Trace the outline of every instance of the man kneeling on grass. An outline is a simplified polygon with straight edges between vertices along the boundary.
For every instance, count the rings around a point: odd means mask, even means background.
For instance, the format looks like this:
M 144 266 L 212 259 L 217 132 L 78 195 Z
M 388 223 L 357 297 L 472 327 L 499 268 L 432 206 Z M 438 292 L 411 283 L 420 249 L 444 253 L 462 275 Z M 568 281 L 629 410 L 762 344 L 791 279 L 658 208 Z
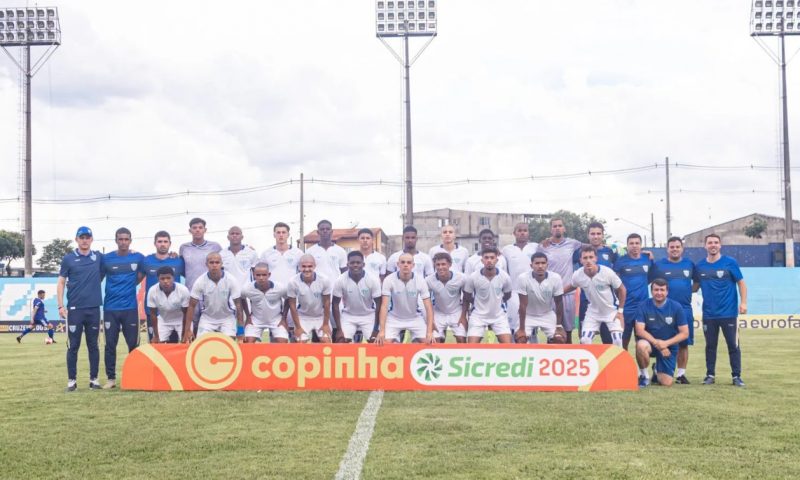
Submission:
M 658 278 L 651 283 L 651 291 L 652 297 L 643 303 L 636 312 L 635 332 L 638 339 L 636 345 L 636 358 L 640 370 L 639 381 L 639 387 L 646 387 L 649 383 L 647 370 L 649 365 L 651 356 L 655 356 L 656 362 L 654 369 L 654 382 L 666 386 L 672 385 L 679 343 L 688 338 L 689 333 L 687 320 L 682 307 L 678 302 L 667 298 L 668 288 L 666 280 Z

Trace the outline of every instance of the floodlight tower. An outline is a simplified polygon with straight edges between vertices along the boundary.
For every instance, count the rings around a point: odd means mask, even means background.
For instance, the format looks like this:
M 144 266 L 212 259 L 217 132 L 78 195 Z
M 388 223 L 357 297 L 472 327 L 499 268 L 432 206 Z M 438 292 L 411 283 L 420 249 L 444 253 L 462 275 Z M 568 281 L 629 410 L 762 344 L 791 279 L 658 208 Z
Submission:
M 33 272 L 32 255 L 33 251 L 32 228 L 31 112 L 31 79 L 47 61 L 61 43 L 61 31 L 57 7 L 37 7 L 0 8 L 0 46 L 24 75 L 25 149 L 25 176 L 23 189 L 24 205 L 24 223 L 23 227 L 25 276 L 30 277 Z M 47 48 L 35 62 L 31 64 L 31 46 L 43 46 Z M 7 47 L 22 47 L 24 60 L 21 65 L 8 50 Z
M 788 119 L 786 69 L 785 40 L 785 35 L 800 35 L 800 26 L 798 22 L 800 15 L 800 0 L 753 0 L 751 9 L 750 28 L 751 35 L 755 38 L 763 36 L 775 36 L 779 37 L 780 55 L 778 61 L 780 66 L 781 88 L 782 118 L 783 183 L 784 191 L 785 225 L 785 266 L 791 268 L 795 267 L 794 252 L 793 229 L 790 171 L 790 158 L 788 128 Z
M 437 34 L 437 6 L 438 0 L 376 0 L 376 36 L 404 67 L 405 147 L 405 225 L 413 224 L 413 194 L 410 92 L 410 67 L 433 40 Z M 409 37 L 429 37 L 427 41 L 411 60 L 409 60 Z M 404 54 L 402 58 L 384 39 L 394 37 L 399 37 L 403 39 L 403 48 Z

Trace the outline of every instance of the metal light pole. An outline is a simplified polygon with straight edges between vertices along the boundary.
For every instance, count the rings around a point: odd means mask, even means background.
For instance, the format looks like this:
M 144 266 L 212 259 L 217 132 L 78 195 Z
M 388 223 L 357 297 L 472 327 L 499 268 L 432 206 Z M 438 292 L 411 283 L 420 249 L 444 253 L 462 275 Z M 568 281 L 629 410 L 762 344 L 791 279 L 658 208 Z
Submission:
M 667 243 L 672 236 L 671 225 L 671 209 L 670 188 L 669 165 L 669 157 L 665 157 L 666 183 L 666 233 Z
M 387 48 L 404 68 L 405 160 L 405 203 L 404 224 L 408 225 L 413 224 L 413 193 L 411 123 L 410 79 L 410 67 L 433 40 L 437 34 L 437 6 L 438 0 L 400 0 L 396 1 L 376 0 L 376 36 Z M 412 59 L 409 54 L 409 37 L 430 37 Z M 394 37 L 403 37 L 403 54 L 402 58 L 384 39 Z
M 795 2 L 784 2 L 757 0 L 753 0 L 751 12 L 750 27 L 751 35 L 755 38 L 762 36 L 775 36 L 779 37 L 780 54 L 777 60 L 780 66 L 781 80 L 782 126 L 783 174 L 785 221 L 785 257 L 786 267 L 793 268 L 795 264 L 794 255 L 793 227 L 790 170 L 790 157 L 788 127 L 788 113 L 785 44 L 785 35 L 800 35 L 799 25 L 795 23 L 800 13 L 800 5 Z
M 7 7 L 0 10 L 0 46 L 24 75 L 25 152 L 25 178 L 23 183 L 24 219 L 23 231 L 24 243 L 24 262 L 25 276 L 30 277 L 33 272 L 32 256 L 33 252 L 32 217 L 32 140 L 31 117 L 31 79 L 50 57 L 61 42 L 61 32 L 57 7 L 36 7 Z M 48 47 L 37 61 L 31 64 L 31 46 L 43 46 Z M 7 47 L 22 47 L 24 60 L 21 65 L 8 50 Z

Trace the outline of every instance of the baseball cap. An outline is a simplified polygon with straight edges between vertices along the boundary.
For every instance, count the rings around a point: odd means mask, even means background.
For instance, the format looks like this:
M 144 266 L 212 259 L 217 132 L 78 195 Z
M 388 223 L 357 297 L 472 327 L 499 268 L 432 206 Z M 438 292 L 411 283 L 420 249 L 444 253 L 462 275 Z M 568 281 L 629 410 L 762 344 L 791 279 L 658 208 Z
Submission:
M 76 235 L 76 237 L 79 237 L 83 235 L 87 235 L 91 237 L 93 237 L 93 235 L 92 231 L 89 227 L 83 226 L 82 226 L 78 228 Z

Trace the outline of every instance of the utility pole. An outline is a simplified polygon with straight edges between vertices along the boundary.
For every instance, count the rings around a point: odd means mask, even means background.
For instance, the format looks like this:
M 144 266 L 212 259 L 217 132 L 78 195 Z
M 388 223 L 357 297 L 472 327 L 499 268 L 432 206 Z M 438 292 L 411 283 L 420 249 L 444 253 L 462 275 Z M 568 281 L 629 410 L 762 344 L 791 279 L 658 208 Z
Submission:
M 300 175 L 300 207 L 299 230 L 299 248 L 303 251 L 305 251 L 304 236 L 304 175 L 302 172 Z
M 651 226 L 650 224 L 651 230 L 651 243 L 653 248 L 657 247 L 656 246 L 654 228 L 654 214 L 655 213 L 651 212 Z
M 406 218 L 405 225 L 413 225 L 414 221 L 413 216 L 413 193 L 412 160 L 411 127 L 411 111 L 410 88 L 410 66 L 409 57 L 408 34 L 403 36 L 404 44 L 404 71 L 405 93 L 405 117 L 406 157 L 405 155 L 406 167 L 405 185 L 406 191 Z M 405 31 L 408 32 L 408 23 L 406 20 L 406 27 Z
M 24 47 L 25 66 L 24 70 L 25 82 L 25 140 L 26 144 L 25 153 L 25 169 L 24 190 L 23 194 L 24 200 L 24 227 L 23 231 L 24 241 L 24 265 L 25 277 L 31 277 L 33 273 L 32 255 L 33 251 L 32 228 L 32 165 L 31 161 L 32 157 L 31 104 L 31 80 L 32 76 L 31 72 L 30 45 Z
M 665 157 L 666 184 L 666 234 L 667 240 L 672 237 L 671 224 L 671 215 L 670 192 L 669 162 L 669 157 Z
M 782 150 L 783 148 L 783 177 L 785 212 L 785 266 L 791 268 L 795 267 L 793 233 L 793 222 L 791 192 L 789 138 L 787 97 L 786 74 L 786 67 L 785 46 L 783 30 L 781 30 L 780 39 L 781 55 L 780 59 L 781 75 L 782 123 L 783 135 Z

